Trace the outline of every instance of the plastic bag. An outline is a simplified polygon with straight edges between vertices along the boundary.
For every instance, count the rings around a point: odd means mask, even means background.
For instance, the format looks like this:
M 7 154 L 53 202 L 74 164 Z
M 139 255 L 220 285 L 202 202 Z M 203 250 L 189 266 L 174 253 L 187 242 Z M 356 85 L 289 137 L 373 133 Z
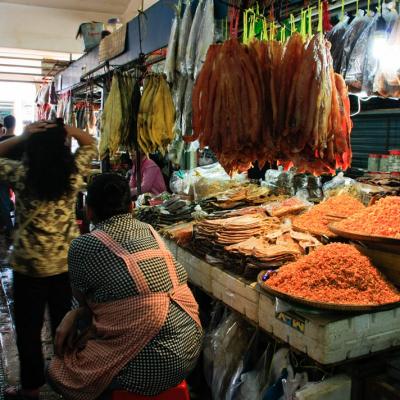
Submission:
M 223 399 L 228 390 L 230 379 L 233 376 L 235 369 L 244 353 L 251 337 L 251 332 L 247 323 L 237 314 L 231 313 L 227 318 L 223 320 L 214 334 L 213 347 L 214 351 L 213 376 L 211 388 L 213 397 L 216 400 Z
M 247 372 L 244 368 L 244 372 L 241 376 L 241 383 L 236 394 L 235 400 L 252 400 L 259 399 L 262 391 L 266 384 L 268 379 L 268 376 L 273 354 L 272 345 L 269 343 L 259 359 L 255 363 L 254 369 L 248 370 Z M 258 354 L 258 352 L 253 352 L 253 353 Z
M 188 171 L 178 170 L 180 171 L 175 171 L 172 175 L 170 181 L 170 187 L 171 191 L 175 194 L 188 194 L 190 189 L 190 180 Z
M 392 27 L 390 35 L 388 36 L 387 47 L 382 49 L 382 52 L 390 52 L 391 57 L 382 57 L 379 61 L 379 68 L 374 80 L 373 92 L 385 97 L 400 97 L 400 83 L 398 77 L 398 62 L 393 61 L 399 59 L 400 55 L 399 48 L 400 50 L 400 19 L 397 15 Z M 391 14 L 397 14 L 396 12 Z
M 278 400 L 282 399 L 284 394 L 283 385 L 283 380 L 288 378 L 289 374 L 289 369 L 291 368 L 290 357 L 290 352 L 289 348 L 282 348 L 274 354 L 272 359 L 269 377 L 268 381 L 266 386 L 262 392 L 261 397 L 262 400 Z
M 257 330 L 253 335 L 249 343 L 245 352 L 239 362 L 231 378 L 229 383 L 227 392 L 225 396 L 225 400 L 237 400 L 240 390 L 241 385 L 243 384 L 242 377 L 244 373 L 250 371 L 254 367 L 254 363 L 258 361 L 256 359 L 254 362 L 254 355 L 258 352 L 259 334 Z
M 373 85 L 378 69 L 379 62 L 375 52 L 374 40 L 376 31 L 378 26 L 377 24 L 378 18 L 378 15 L 374 17 L 374 22 L 371 27 L 369 31 L 368 41 L 368 45 L 366 49 L 366 53 L 364 61 L 364 66 L 363 70 L 362 79 L 361 91 L 366 94 L 369 95 L 373 93 Z
M 350 67 L 353 66 L 354 61 L 363 56 L 363 53 L 360 52 L 358 40 L 369 25 L 373 23 L 373 19 L 365 15 L 364 11 L 360 10 L 357 16 L 353 20 L 348 27 L 343 37 L 343 49 L 341 57 L 341 63 L 340 72 L 344 78 L 347 78 L 347 73 Z
M 204 372 L 205 380 L 210 388 L 212 384 L 213 370 L 214 356 L 215 350 L 214 346 L 216 338 L 216 331 L 219 327 L 223 320 L 227 318 L 229 313 L 222 303 L 216 302 L 211 313 L 211 317 L 209 325 L 206 333 L 203 340 L 203 360 Z
M 340 72 L 341 66 L 342 55 L 343 51 L 344 37 L 347 31 L 349 22 L 349 17 L 346 15 L 339 23 L 335 25 L 331 31 L 327 33 L 327 39 L 332 43 L 331 51 L 333 62 L 335 72 Z
M 360 199 L 360 187 L 359 183 L 352 179 L 344 176 L 345 175 L 341 172 L 331 180 L 323 185 L 323 192 L 325 199 L 339 195 L 344 194 L 348 194 Z
M 323 196 L 322 190 L 321 179 L 322 178 L 318 177 L 310 175 L 311 176 L 308 176 L 307 188 L 309 196 L 309 200 L 312 201 L 318 201 L 322 200 Z
M 293 369 L 290 365 L 288 368 L 288 375 L 287 379 L 283 379 L 282 381 L 284 396 L 284 400 L 292 400 L 298 390 L 304 387 L 308 382 L 308 378 L 307 373 L 296 373 L 295 375 Z
M 265 177 L 265 183 L 262 185 L 267 187 L 271 190 L 271 194 L 276 195 L 284 195 L 293 196 L 295 193 L 293 186 L 293 173 L 290 171 L 284 171 L 281 166 L 276 170 L 267 170 Z
M 374 83 L 376 75 L 379 73 L 379 66 L 380 62 L 384 62 L 385 57 L 378 57 L 376 53 L 376 46 L 374 43 L 375 37 L 378 27 L 378 20 L 379 16 L 377 14 L 374 18 L 374 23 L 371 28 L 369 35 L 369 44 L 367 48 L 367 53 L 365 59 L 363 74 L 362 85 L 362 92 L 363 92 L 369 95 L 374 93 Z M 387 30 L 386 35 L 393 27 L 394 23 L 397 19 L 397 12 L 395 11 L 393 12 L 386 7 L 388 6 L 382 3 L 383 10 L 382 15 L 386 22 L 387 26 Z M 392 58 L 390 65 L 397 64 Z M 388 52 L 388 49 L 383 49 L 383 52 Z M 397 68 L 395 68 L 396 72 L 397 74 Z M 392 50 L 396 51 L 397 49 Z M 388 39 L 386 42 L 388 43 Z
M 194 199 L 197 201 L 213 197 L 225 191 L 233 186 L 243 183 L 247 180 L 247 174 L 236 174 L 231 178 L 225 171 L 219 163 L 215 163 L 206 166 L 195 168 L 193 171 L 193 180 L 192 178 Z

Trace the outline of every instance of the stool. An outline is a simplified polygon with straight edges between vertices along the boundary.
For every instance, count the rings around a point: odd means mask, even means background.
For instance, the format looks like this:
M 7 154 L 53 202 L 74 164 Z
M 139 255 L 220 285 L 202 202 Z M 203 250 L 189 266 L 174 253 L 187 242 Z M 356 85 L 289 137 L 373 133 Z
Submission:
M 184 381 L 177 386 L 159 394 L 155 396 L 149 396 L 137 395 L 128 391 L 120 390 L 113 391 L 112 395 L 111 400 L 190 400 L 190 396 L 186 381 Z

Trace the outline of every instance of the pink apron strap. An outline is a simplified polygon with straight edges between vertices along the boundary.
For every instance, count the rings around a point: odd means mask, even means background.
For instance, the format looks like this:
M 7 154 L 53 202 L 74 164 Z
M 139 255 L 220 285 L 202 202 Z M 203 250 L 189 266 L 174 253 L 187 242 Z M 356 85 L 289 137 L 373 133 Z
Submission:
M 91 234 L 101 241 L 105 246 L 117 256 L 123 259 L 128 270 L 130 274 L 138 289 L 139 293 L 150 293 L 150 290 L 144 275 L 138 265 L 135 255 L 135 253 L 131 254 L 126 250 L 106 233 L 100 230 L 94 230 Z
M 153 227 L 149 225 L 150 230 L 154 238 L 157 242 L 159 247 L 159 250 L 164 257 L 167 265 L 170 277 L 173 287 L 174 288 L 175 288 L 179 285 L 179 281 L 176 270 L 175 264 L 171 253 L 166 247 L 164 242 L 157 232 L 155 231 Z

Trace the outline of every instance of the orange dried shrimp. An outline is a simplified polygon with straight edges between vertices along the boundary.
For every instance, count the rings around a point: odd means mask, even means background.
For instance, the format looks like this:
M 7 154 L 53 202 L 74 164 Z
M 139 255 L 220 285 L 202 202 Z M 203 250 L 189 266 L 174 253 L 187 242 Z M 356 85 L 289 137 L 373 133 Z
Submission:
M 363 204 L 352 196 L 345 194 L 332 197 L 331 198 L 313 207 L 303 214 L 295 218 L 293 222 L 293 227 L 299 230 L 331 237 L 335 236 L 328 228 L 329 224 L 337 221 L 337 217 L 341 218 L 350 216 L 355 213 L 365 208 Z
M 282 267 L 266 281 L 266 285 L 274 289 L 292 296 L 302 298 L 307 300 L 334 304 L 373 305 L 381 305 L 400 301 L 400 294 L 392 284 L 388 282 L 378 270 L 373 266 L 368 258 L 360 253 L 355 247 L 346 244 L 334 243 L 318 248 L 313 252 L 295 262 L 286 265 Z
M 358 234 L 396 238 L 400 239 L 400 197 L 396 196 L 389 196 L 379 200 L 379 201 L 372 206 L 365 209 L 340 222 L 335 223 L 335 227 L 340 230 Z

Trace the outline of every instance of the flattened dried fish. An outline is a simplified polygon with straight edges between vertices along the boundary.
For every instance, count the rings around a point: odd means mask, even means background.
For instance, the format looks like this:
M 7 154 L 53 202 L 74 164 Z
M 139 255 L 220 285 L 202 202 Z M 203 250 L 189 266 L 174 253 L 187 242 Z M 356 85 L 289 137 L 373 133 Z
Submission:
M 186 5 L 183 17 L 181 23 L 180 22 L 179 35 L 177 52 L 176 63 L 176 70 L 181 73 L 186 73 L 186 53 L 187 45 L 191 29 L 193 19 L 191 10 L 190 1 Z
M 201 26 L 197 40 L 196 58 L 194 72 L 194 78 L 196 79 L 206 59 L 208 49 L 214 41 L 215 24 L 214 15 L 214 0 L 206 0 Z
M 196 52 L 198 44 L 198 39 L 202 21 L 204 9 L 204 5 L 203 0 L 200 0 L 197 6 L 194 18 L 192 23 L 190 32 L 187 44 L 185 60 L 186 62 L 186 70 L 187 74 L 193 76 L 194 71 L 194 67 L 196 59 Z
M 166 59 L 165 64 L 164 72 L 166 76 L 169 83 L 173 83 L 175 78 L 176 62 L 177 50 L 178 46 L 179 30 L 179 20 L 177 16 L 174 19 L 171 30 L 168 46 Z

